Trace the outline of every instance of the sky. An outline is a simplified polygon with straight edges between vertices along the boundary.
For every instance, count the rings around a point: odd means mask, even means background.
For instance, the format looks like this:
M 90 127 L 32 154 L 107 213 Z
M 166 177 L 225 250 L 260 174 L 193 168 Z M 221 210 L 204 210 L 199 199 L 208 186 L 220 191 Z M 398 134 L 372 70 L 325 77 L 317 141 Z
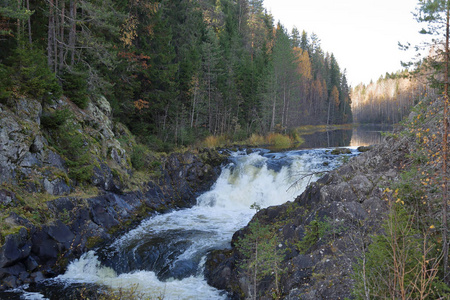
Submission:
M 406 53 L 398 48 L 398 42 L 414 45 L 420 44 L 424 37 L 417 32 L 424 26 L 417 23 L 412 13 L 418 1 L 414 0 L 264 0 L 264 7 L 272 14 L 275 22 L 280 21 L 290 33 L 294 25 L 301 33 L 304 29 L 309 35 L 313 32 L 317 34 L 321 41 L 321 46 L 323 50 L 334 54 L 342 71 L 346 69 L 348 82 L 353 86 L 363 83 L 368 84 L 371 80 L 375 81 L 382 75 L 403 69 L 400 61 L 410 61 L 415 54 L 412 52 Z

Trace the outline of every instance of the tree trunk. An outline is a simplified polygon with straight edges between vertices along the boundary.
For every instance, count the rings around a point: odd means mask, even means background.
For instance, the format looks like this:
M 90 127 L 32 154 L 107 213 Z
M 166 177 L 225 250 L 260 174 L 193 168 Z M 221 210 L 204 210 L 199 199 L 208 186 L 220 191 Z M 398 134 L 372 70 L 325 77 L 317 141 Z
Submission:
M 20 32 L 22 31 L 21 28 L 21 23 L 22 23 L 20 19 L 21 18 L 17 18 L 16 22 L 17 32 L 17 40 L 19 40 L 20 41 L 22 33 Z M 17 11 L 20 11 L 21 9 L 21 0 L 18 0 L 17 3 Z
M 447 169 L 448 149 L 448 128 L 449 126 L 448 121 L 449 83 L 449 52 L 450 18 L 450 10 L 449 3 L 450 2 L 446 1 L 446 34 L 445 57 L 445 81 L 443 121 L 444 124 L 442 145 L 443 157 L 442 173 L 443 187 L 442 230 L 443 256 L 443 261 L 444 279 L 447 284 L 450 281 L 447 275 L 448 267 L 448 243 L 447 236 L 448 232 L 447 223 L 448 187 Z
M 274 94 L 273 99 L 272 112 L 272 116 L 270 129 L 271 133 L 274 129 L 275 125 L 275 119 L 276 103 L 276 94 Z
M 197 86 L 195 84 L 194 91 L 193 100 L 191 116 L 190 128 L 193 128 L 194 124 L 194 119 L 196 103 L 197 90 Z
M 69 16 L 70 27 L 69 36 L 69 40 L 68 44 L 70 53 L 70 65 L 73 66 L 75 61 L 75 52 L 76 32 L 76 6 L 77 1 L 75 0 L 70 0 L 69 7 Z
M 31 15 L 28 19 L 28 36 L 30 47 L 32 44 L 32 38 L 31 21 Z M 29 0 L 26 1 L 27 10 L 30 10 L 29 1 Z
M 254 276 L 253 281 L 254 279 L 253 290 L 253 294 L 254 292 L 253 299 L 257 300 L 257 279 L 258 271 L 258 258 L 259 260 L 258 253 L 258 241 L 256 238 L 255 249 L 255 261 L 254 272 Z
M 59 4 L 59 0 L 55 0 L 54 4 L 55 4 L 54 14 L 53 21 L 54 19 L 53 36 L 53 52 L 54 56 L 53 60 L 54 66 L 54 72 L 56 73 L 58 69 L 58 44 L 59 24 L 59 17 L 58 12 Z
M 329 125 L 330 119 L 330 112 L 331 104 L 331 100 L 330 98 L 328 105 L 327 121 L 327 126 Z
M 61 0 L 61 12 L 60 16 L 59 33 L 59 42 L 58 46 L 59 50 L 59 64 L 58 69 L 61 70 L 64 64 L 64 35 L 65 27 L 64 29 L 65 19 L 65 0 Z
M 48 64 L 51 70 L 53 70 L 54 64 L 54 41 L 55 37 L 54 33 L 55 33 L 54 29 L 55 25 L 54 18 L 54 2 L 53 0 L 49 0 L 49 15 L 48 22 L 49 22 L 48 27 L 48 31 L 47 52 Z
M 283 91 L 283 105 L 282 112 L 281 127 L 283 128 L 285 126 L 286 120 L 285 121 L 286 115 L 286 87 L 284 84 Z

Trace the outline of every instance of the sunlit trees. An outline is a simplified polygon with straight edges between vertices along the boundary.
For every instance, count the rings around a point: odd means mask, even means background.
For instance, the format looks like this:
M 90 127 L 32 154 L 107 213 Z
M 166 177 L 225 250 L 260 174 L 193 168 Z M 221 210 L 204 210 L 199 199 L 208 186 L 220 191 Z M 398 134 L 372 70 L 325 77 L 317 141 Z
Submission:
M 398 72 L 395 74 L 388 74 L 376 81 L 367 85 L 361 84 L 353 88 L 351 92 L 351 97 L 353 113 L 356 122 L 361 123 L 377 123 L 394 124 L 399 122 L 410 112 L 412 107 L 417 103 L 421 95 L 427 93 L 427 86 L 420 80 L 407 78 L 407 72 Z

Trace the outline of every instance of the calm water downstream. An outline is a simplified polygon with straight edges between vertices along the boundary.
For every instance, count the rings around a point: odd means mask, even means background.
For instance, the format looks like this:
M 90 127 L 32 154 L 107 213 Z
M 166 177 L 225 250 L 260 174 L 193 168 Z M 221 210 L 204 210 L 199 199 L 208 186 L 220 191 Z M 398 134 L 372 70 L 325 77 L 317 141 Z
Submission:
M 361 126 L 350 129 L 331 130 L 322 132 L 315 132 L 315 133 L 303 136 L 306 142 L 301 145 L 302 148 L 340 147 L 351 146 L 357 147 L 360 146 L 367 146 L 380 143 L 382 139 L 381 131 L 382 132 L 392 131 L 392 126 L 388 125 L 361 125 Z
M 153 299 L 161 295 L 166 299 L 227 299 L 226 293 L 208 286 L 203 275 L 203 268 L 208 251 L 230 247 L 231 238 L 234 232 L 246 225 L 256 212 L 249 207 L 254 203 L 264 207 L 281 204 L 292 200 L 304 190 L 309 180 L 317 180 L 317 177 L 307 178 L 293 189 L 292 184 L 303 174 L 334 169 L 342 163 L 342 157 L 329 154 L 331 149 L 323 148 L 274 153 L 262 149 L 249 154 L 245 151 L 232 153 L 228 164 L 223 167 L 221 175 L 210 191 L 203 194 L 197 200 L 197 205 L 191 208 L 154 216 L 147 219 L 135 228 L 103 248 L 88 252 L 79 259 L 72 262 L 64 274 L 33 287 L 24 287 L 16 291 L 0 295 L 0 299 L 78 299 L 72 292 L 86 289 L 92 286 L 96 288 L 107 287 L 114 289 L 135 288 L 138 294 Z M 366 136 L 362 130 L 351 130 L 350 133 L 329 132 L 325 143 L 338 140 L 337 135 L 345 136 L 347 146 L 351 145 L 352 156 L 357 155 L 356 146 L 378 143 L 381 135 L 368 131 Z

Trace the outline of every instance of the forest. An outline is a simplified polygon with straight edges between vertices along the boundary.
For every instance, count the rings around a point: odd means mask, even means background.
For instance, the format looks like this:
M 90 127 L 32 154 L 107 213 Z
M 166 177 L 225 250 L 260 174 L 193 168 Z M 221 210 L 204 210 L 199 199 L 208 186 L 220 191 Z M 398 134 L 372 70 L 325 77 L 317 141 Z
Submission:
M 345 74 L 333 55 L 322 50 L 318 36 L 294 28 L 290 33 L 266 11 L 261 0 L 161 0 L 36 0 L 2 0 L 0 11 L 0 101 L 6 105 L 19 97 L 32 97 L 48 104 L 63 94 L 81 108 L 102 95 L 110 101 L 116 120 L 128 126 L 141 142 L 158 150 L 177 145 L 187 145 L 211 135 L 225 135 L 234 140 L 242 140 L 254 133 L 263 135 L 271 132 L 288 133 L 289 129 L 302 125 L 352 123 L 350 91 Z
M 379 78 L 376 82 L 371 82 L 367 85 L 362 83 L 351 89 L 352 109 L 353 115 L 355 123 L 388 124 L 397 124 L 411 112 L 411 108 L 415 106 L 424 96 L 431 96 L 434 92 L 427 80 L 427 76 L 423 67 L 413 72 L 409 72 L 406 70 L 396 72 L 391 74 L 387 73 Z

